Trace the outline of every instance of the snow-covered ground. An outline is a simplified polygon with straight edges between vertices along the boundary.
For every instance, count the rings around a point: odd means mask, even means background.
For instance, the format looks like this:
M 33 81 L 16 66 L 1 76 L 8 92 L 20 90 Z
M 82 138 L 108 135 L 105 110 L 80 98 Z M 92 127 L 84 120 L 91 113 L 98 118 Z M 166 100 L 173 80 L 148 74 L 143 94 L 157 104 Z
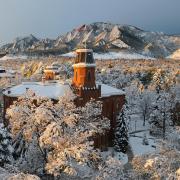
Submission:
M 132 116 L 131 114 L 131 119 L 129 125 L 129 129 L 130 135 L 129 139 L 130 145 L 132 149 L 134 156 L 137 156 L 152 153 L 156 151 L 157 149 L 157 144 L 156 139 L 149 134 L 149 125 L 147 121 L 144 127 L 143 125 L 143 121 L 141 117 L 137 114 L 133 114 Z M 148 145 L 143 145 L 143 140 L 145 135 L 146 136 L 148 143 Z
M 94 53 L 94 58 L 97 59 L 101 60 L 102 58 L 102 60 L 117 59 L 154 59 L 154 58 L 146 56 L 140 55 L 142 54 L 132 53 L 125 52 L 121 51 L 123 52 L 116 52 L 100 53 Z M 75 57 L 75 53 L 71 52 L 66 54 L 61 55 L 61 56 L 66 57 Z
M 130 143 L 134 156 L 136 156 L 148 154 L 152 153 L 156 151 L 157 151 L 157 146 L 155 138 L 149 135 L 149 131 L 146 131 L 142 132 L 136 133 L 132 135 L 130 135 Z M 143 139 L 146 134 L 146 136 L 148 141 L 148 145 L 143 145 Z

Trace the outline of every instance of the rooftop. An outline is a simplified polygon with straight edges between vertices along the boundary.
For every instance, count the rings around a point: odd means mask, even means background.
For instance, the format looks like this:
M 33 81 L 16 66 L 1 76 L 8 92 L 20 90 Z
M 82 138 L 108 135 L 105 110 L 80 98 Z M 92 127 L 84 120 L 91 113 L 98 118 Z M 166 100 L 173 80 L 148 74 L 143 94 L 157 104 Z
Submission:
M 38 96 L 43 97 L 47 97 L 53 99 L 57 99 L 61 96 L 65 95 L 65 94 L 70 88 L 69 84 L 62 83 L 58 82 L 48 82 L 44 83 L 40 82 L 25 82 L 21 84 L 8 89 L 3 93 L 4 95 L 14 97 L 18 97 L 24 95 L 26 93 L 27 89 L 31 90 Z M 10 93 L 7 92 L 10 91 Z
M 70 84 L 66 82 L 54 81 L 49 81 L 45 83 L 39 82 L 25 82 L 21 84 L 7 89 L 3 94 L 7 96 L 14 97 L 18 97 L 24 95 L 28 89 L 33 91 L 37 96 L 46 97 L 53 99 L 60 99 L 58 98 L 66 94 L 67 91 L 71 90 L 70 85 Z M 116 95 L 123 95 L 126 93 L 123 91 L 118 89 L 104 84 L 98 83 L 97 84 L 97 85 L 101 85 L 101 97 L 108 97 Z
M 105 84 L 97 83 L 101 85 L 101 97 L 107 97 L 115 95 L 124 95 L 125 93 L 125 92 L 119 89 L 115 88 L 111 86 L 109 86 Z
M 91 52 L 92 54 L 93 50 L 91 49 L 77 49 L 76 51 L 77 53 L 84 52 Z

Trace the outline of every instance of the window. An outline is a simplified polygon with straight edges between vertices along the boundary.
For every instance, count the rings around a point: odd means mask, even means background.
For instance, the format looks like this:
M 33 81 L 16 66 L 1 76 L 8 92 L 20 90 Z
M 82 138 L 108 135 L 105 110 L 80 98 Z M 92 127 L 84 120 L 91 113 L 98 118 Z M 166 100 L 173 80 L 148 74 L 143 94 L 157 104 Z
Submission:
M 79 55 L 79 64 L 81 62 L 85 62 L 85 53 L 83 52 L 82 51 Z
M 86 62 L 91 64 L 95 62 L 94 61 L 93 55 L 90 51 L 88 54 L 87 52 Z
M 88 81 L 91 81 L 91 73 L 92 72 L 88 71 Z
M 119 102 L 117 102 L 116 107 L 117 110 L 119 110 L 120 106 Z
M 76 70 L 75 77 L 77 82 L 78 75 Z
M 78 52 L 75 60 L 75 63 L 79 63 L 80 55 Z

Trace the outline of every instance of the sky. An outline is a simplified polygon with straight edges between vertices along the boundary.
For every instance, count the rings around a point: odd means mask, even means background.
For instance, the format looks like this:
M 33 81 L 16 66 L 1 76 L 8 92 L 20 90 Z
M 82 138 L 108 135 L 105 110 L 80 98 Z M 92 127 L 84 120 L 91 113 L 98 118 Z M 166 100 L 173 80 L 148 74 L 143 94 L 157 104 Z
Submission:
M 170 34 L 180 34 L 180 0 L 0 0 L 0 45 L 10 42 L 16 37 L 29 35 L 32 34 L 39 38 L 56 38 L 60 35 L 65 33 L 82 24 L 87 24 L 95 22 L 108 22 L 120 24 L 127 24 L 136 26 L 145 30 L 163 32 Z

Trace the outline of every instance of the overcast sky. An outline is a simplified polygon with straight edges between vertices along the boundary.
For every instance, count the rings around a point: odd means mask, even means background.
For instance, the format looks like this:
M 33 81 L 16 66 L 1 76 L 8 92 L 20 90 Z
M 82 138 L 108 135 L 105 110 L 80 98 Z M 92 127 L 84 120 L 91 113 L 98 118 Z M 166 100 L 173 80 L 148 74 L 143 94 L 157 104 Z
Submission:
M 123 24 L 128 24 L 136 26 L 149 31 L 162 31 L 169 34 L 180 34 L 180 0 L 0 0 L 0 45 L 1 45 L 7 42 L 11 42 L 15 37 L 33 34 L 38 37 L 43 38 L 45 37 L 54 38 L 61 34 L 71 30 L 73 28 L 82 24 L 102 21 Z

